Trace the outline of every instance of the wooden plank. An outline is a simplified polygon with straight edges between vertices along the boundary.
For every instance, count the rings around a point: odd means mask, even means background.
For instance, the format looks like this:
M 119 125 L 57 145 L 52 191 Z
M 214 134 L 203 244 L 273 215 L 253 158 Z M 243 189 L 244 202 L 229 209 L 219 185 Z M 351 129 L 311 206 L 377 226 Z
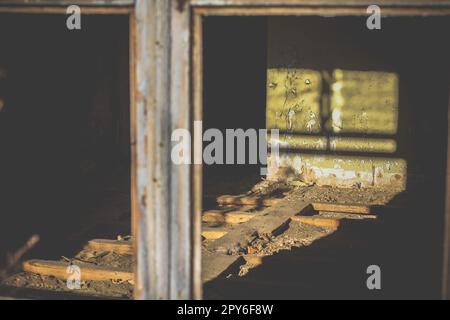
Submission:
M 277 7 L 201 7 L 195 9 L 195 13 L 204 16 L 290 16 L 316 16 L 325 17 L 348 16 L 367 16 L 367 7 L 344 7 L 340 6 L 332 7 L 320 7 L 316 6 L 306 7 L 292 7 L 281 6 Z M 384 7 L 381 13 L 382 17 L 402 17 L 406 16 L 417 17 L 442 16 L 446 16 L 450 14 L 450 8 L 446 7 L 430 7 L 426 8 L 404 7 Z
M 57 14 L 66 15 L 67 11 L 67 7 L 57 6 L 36 6 L 32 7 L 28 6 L 0 6 L 0 13 L 30 14 Z M 121 7 L 117 6 L 103 7 L 99 7 L 81 6 L 80 8 L 82 14 L 91 15 L 130 15 L 133 11 L 133 7 Z
M 217 203 L 220 205 L 231 205 L 254 206 L 264 206 L 269 207 L 278 204 L 283 199 L 277 198 L 262 198 L 258 196 L 244 195 L 224 195 L 217 198 Z
M 202 221 L 204 222 L 217 223 L 238 224 L 246 222 L 250 220 L 256 216 L 256 213 L 242 211 L 220 212 L 218 211 L 211 210 L 203 213 Z
M 265 257 L 256 255 L 252 255 L 248 254 L 250 255 L 245 255 L 244 258 L 246 262 L 247 263 L 256 266 L 262 265 L 263 263 L 263 258 Z
M 190 0 L 192 6 L 212 6 L 223 7 L 227 6 L 232 7 L 260 7 L 283 6 L 336 6 L 349 7 L 357 6 L 366 8 L 374 3 L 370 0 Z M 450 0 L 378 0 L 376 4 L 384 7 L 410 7 L 423 6 L 427 7 L 434 6 L 450 6 Z
M 242 195 L 235 196 L 231 195 L 224 195 L 217 198 L 217 203 L 220 205 L 252 205 L 257 206 L 261 204 L 263 200 L 259 197 Z
M 265 198 L 267 199 L 263 199 L 263 206 L 269 207 L 272 206 L 276 205 L 282 201 L 282 199 L 280 198 Z
M 304 6 L 263 6 L 237 6 L 233 7 L 229 6 L 217 7 L 202 6 L 194 8 L 194 14 L 204 16 L 249 16 L 321 16 L 325 17 L 346 16 L 367 16 L 367 6 L 351 6 L 340 5 L 321 7 L 316 5 Z M 417 7 L 412 6 L 398 7 L 382 7 L 382 17 L 388 17 L 413 16 L 445 16 L 450 15 L 450 9 L 448 5 L 443 6 Z
M 76 264 L 81 270 L 80 275 L 82 281 L 106 281 L 110 280 L 127 281 L 133 284 L 134 276 L 132 272 L 116 269 L 94 266 L 83 264 Z M 23 269 L 27 272 L 48 276 L 53 276 L 60 279 L 66 280 L 70 274 L 66 271 L 69 266 L 68 263 L 56 261 L 32 260 L 23 262 Z
M 95 239 L 88 242 L 84 249 L 91 251 L 108 251 L 113 252 L 119 254 L 129 255 L 133 255 L 133 249 L 131 241 L 121 241 L 109 240 L 99 239 Z
M 130 180 L 131 206 L 131 233 L 133 239 L 137 239 L 137 236 L 140 218 L 139 217 L 141 207 L 139 203 L 139 191 L 137 183 L 138 162 L 137 147 L 137 124 L 138 122 L 137 115 L 137 47 L 136 38 L 137 40 L 137 24 L 135 12 L 133 10 L 129 20 L 129 32 L 130 80 L 129 86 L 130 94 L 130 155 L 131 159 L 130 170 L 131 175 Z M 138 263 L 135 263 L 133 270 L 136 278 L 138 273 Z M 133 245 L 133 255 L 137 258 L 137 246 Z M 133 296 L 137 297 L 139 293 L 136 289 Z M 134 282 L 138 281 L 135 277 Z
M 208 245 L 208 250 L 225 253 L 234 252 L 240 248 L 245 248 L 255 239 L 259 236 L 270 236 L 275 234 L 290 222 L 291 217 L 307 210 L 310 208 L 310 204 L 289 199 L 284 199 L 283 201 L 276 205 L 263 211 L 263 212 L 246 223 L 239 226 L 232 230 L 226 235 Z
M 181 79 L 185 88 L 187 88 L 187 95 L 185 91 L 185 98 L 191 99 L 190 91 L 192 85 L 192 113 L 193 121 L 199 121 L 203 120 L 203 24 L 202 17 L 198 15 L 190 16 L 191 9 L 189 3 L 184 2 L 185 7 L 176 14 L 184 16 L 183 24 L 174 36 L 183 38 L 186 37 L 185 41 L 192 39 L 193 43 L 182 48 L 182 53 L 186 60 L 185 62 L 186 68 L 192 63 L 192 74 L 188 71 L 183 73 Z M 202 263 L 201 228 L 201 224 L 203 184 L 203 170 L 202 165 L 193 165 L 193 175 L 191 183 L 192 189 L 192 227 L 193 247 L 192 251 L 193 255 L 192 259 L 193 271 L 193 294 L 196 299 L 201 299 L 203 286 L 202 275 Z M 191 111 L 191 105 L 186 100 L 184 111 L 190 113 Z M 192 34 L 189 33 L 192 27 Z
M 336 230 L 338 229 L 340 225 L 340 221 L 337 219 L 325 218 L 314 216 L 294 216 L 293 218 L 292 216 L 292 221 L 306 224 L 311 225 L 318 227 Z
M 319 211 L 318 213 L 321 217 L 325 218 L 342 219 L 348 219 L 352 220 L 355 219 L 359 219 L 363 220 L 370 219 L 374 220 L 378 219 L 378 215 L 368 214 L 359 214 L 351 213 L 339 212 Z
M 372 212 L 371 211 L 369 206 L 357 205 L 339 204 L 329 203 L 313 203 L 313 206 L 314 210 L 318 211 L 339 212 L 349 213 L 364 214 L 369 214 Z
M 221 238 L 227 234 L 228 232 L 228 230 L 223 228 L 217 228 L 205 227 L 204 229 L 203 227 L 202 233 L 201 233 L 204 238 L 208 240 L 216 240 Z
M 172 268 L 177 265 L 178 261 L 171 261 L 172 248 L 185 239 L 179 242 L 171 240 L 170 231 L 170 225 L 178 223 L 171 219 L 171 203 L 169 199 L 176 201 L 178 194 L 173 195 L 169 178 L 171 170 L 170 149 L 170 136 L 169 131 L 171 127 L 170 114 L 170 52 L 170 19 L 171 1 L 145 0 L 137 0 L 135 9 L 136 55 L 136 91 L 135 95 L 136 137 L 136 198 L 138 202 L 136 228 L 136 251 L 137 259 L 135 297 L 139 299 L 167 299 L 171 298 L 170 285 L 170 276 Z
M 0 5 L 6 5 L 29 6 L 67 6 L 71 5 L 90 6 L 102 6 L 106 7 L 119 6 L 132 6 L 135 4 L 135 0 L 1 0 Z

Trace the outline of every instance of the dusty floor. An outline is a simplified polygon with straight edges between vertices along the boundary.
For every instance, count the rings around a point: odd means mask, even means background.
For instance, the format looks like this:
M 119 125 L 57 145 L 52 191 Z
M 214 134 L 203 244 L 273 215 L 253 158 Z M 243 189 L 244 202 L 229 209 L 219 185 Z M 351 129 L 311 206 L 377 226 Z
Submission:
M 3 283 L 1 291 L 13 295 L 19 291 L 22 295 L 28 291 L 28 297 L 46 296 L 46 292 L 56 292 L 69 294 L 69 298 L 73 296 L 82 297 L 128 299 L 132 297 L 133 284 L 108 281 L 98 282 L 90 281 L 82 282 L 81 290 L 73 291 L 68 289 L 65 281 L 51 277 L 47 277 L 29 273 L 21 272 L 9 278 Z M 307 202 L 330 202 L 354 204 L 360 203 L 365 204 L 381 205 L 389 203 L 395 198 L 396 193 L 392 191 L 371 189 L 342 189 L 312 186 L 306 187 L 291 187 L 284 185 L 274 185 L 265 181 L 253 187 L 250 193 L 262 195 L 271 193 L 278 188 L 286 197 L 295 192 L 298 201 Z M 263 259 L 299 248 L 309 247 L 314 243 L 333 234 L 335 230 L 312 226 L 295 222 L 291 222 L 288 228 L 280 235 L 262 239 L 257 239 L 252 243 L 258 258 Z M 71 260 L 75 263 L 79 261 L 98 266 L 107 266 L 123 270 L 131 271 L 134 262 L 130 256 L 119 255 L 112 252 L 96 252 L 82 251 Z M 255 268 L 259 268 L 260 264 L 250 259 L 234 273 L 230 273 L 230 278 L 245 278 Z M 352 216 L 339 218 L 363 219 L 363 216 L 351 215 Z M 67 258 L 62 257 L 61 261 L 69 262 Z M 117 216 L 114 220 L 120 220 L 122 216 Z M 121 213 L 125 209 L 119 206 Z M 239 226 L 228 226 L 233 229 Z M 98 216 L 103 217 L 104 211 Z M 204 244 L 209 243 L 205 240 Z
M 304 191 L 303 197 L 298 198 L 306 202 L 330 203 L 353 204 L 376 205 L 386 205 L 393 201 L 401 191 L 399 190 L 393 190 L 374 188 L 339 188 L 327 187 L 312 186 L 308 187 L 299 187 L 299 189 Z
M 127 282 L 115 281 L 81 281 L 81 290 L 70 290 L 67 286 L 66 281 L 52 277 L 25 272 L 21 272 L 7 279 L 3 284 L 4 291 L 14 294 L 19 288 L 23 295 L 31 297 L 51 297 L 45 292 L 56 292 L 69 294 L 74 296 L 98 298 L 131 299 L 133 295 L 133 285 Z M 134 262 L 131 256 L 125 255 L 121 255 L 111 252 L 99 252 L 83 251 L 71 260 L 75 265 L 77 261 L 96 266 L 103 266 L 132 272 Z M 59 261 L 68 262 L 67 258 L 63 258 Z
M 134 262 L 131 256 L 121 255 L 111 252 L 90 252 L 82 249 L 89 240 L 96 239 L 107 239 L 126 238 L 130 233 L 131 214 L 130 209 L 130 199 L 127 179 L 123 181 L 108 181 L 109 188 L 93 186 L 88 198 L 93 200 L 84 215 L 80 215 L 79 220 L 74 222 L 75 227 L 71 227 L 68 231 L 60 234 L 58 240 L 49 244 L 43 243 L 24 257 L 24 260 L 31 259 L 57 260 L 68 263 L 70 258 L 74 264 L 78 261 L 96 266 L 107 266 L 118 269 L 131 272 Z M 69 290 L 64 280 L 34 274 L 20 271 L 20 266 L 16 266 L 16 273 L 7 278 L 0 286 L 0 295 L 8 296 L 34 298 L 66 298 L 70 299 L 77 298 L 101 298 L 128 299 L 132 297 L 133 286 L 128 283 L 114 283 L 110 281 L 87 281 L 81 283 L 81 290 Z M 98 190 L 103 190 L 99 194 Z

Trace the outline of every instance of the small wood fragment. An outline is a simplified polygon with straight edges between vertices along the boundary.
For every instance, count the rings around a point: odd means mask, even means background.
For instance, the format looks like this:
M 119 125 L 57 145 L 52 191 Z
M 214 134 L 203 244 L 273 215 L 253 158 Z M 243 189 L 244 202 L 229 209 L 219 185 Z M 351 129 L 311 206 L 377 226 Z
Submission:
M 294 216 L 293 218 L 292 216 L 292 221 L 298 222 L 318 227 L 336 230 L 338 229 L 340 225 L 340 221 L 337 219 L 328 218 L 324 218 L 316 216 Z
M 128 282 L 133 283 L 134 276 L 132 272 L 116 269 L 83 264 L 76 264 L 80 269 L 80 276 L 82 281 L 107 281 L 111 280 Z M 65 262 L 55 261 L 33 260 L 23 262 L 23 267 L 24 271 L 45 276 L 51 276 L 65 280 L 71 275 L 68 271 L 69 264 Z
M 370 206 L 358 205 L 337 204 L 327 203 L 313 203 L 313 206 L 314 210 L 319 211 L 339 212 L 348 213 L 366 214 L 370 214 L 371 213 Z
M 208 212 L 203 213 L 202 220 L 203 222 L 214 223 L 240 224 L 249 221 L 256 215 L 253 213 L 238 211 L 227 212 L 223 213 L 210 211 L 206 211 Z
M 205 239 L 210 240 L 216 240 L 221 238 L 227 234 L 228 232 L 228 230 L 221 228 L 211 228 L 207 227 L 209 228 L 203 228 L 202 231 L 202 235 Z
M 133 254 L 132 242 L 130 241 L 109 240 L 99 239 L 95 239 L 88 242 L 84 249 L 90 251 L 108 251 L 113 252 L 118 254 L 131 255 Z
M 377 215 L 369 214 L 360 214 L 341 212 L 320 211 L 319 210 L 319 215 L 324 218 L 344 219 L 348 219 L 352 220 L 354 219 L 359 220 L 357 219 L 366 220 L 366 219 L 371 220 L 369 219 L 375 220 L 378 218 Z
M 256 196 L 239 195 L 237 196 L 228 195 L 224 195 L 217 198 L 217 203 L 220 205 L 235 205 L 258 206 L 263 206 L 268 207 L 276 205 L 283 199 L 279 198 L 263 198 Z
M 261 256 L 250 254 L 246 255 L 245 254 L 244 258 L 247 263 L 256 266 L 258 266 L 263 264 L 263 257 Z
M 252 205 L 257 206 L 255 205 L 260 205 L 262 201 L 260 197 L 242 195 L 238 196 L 226 195 L 224 195 L 217 198 L 217 203 L 221 205 Z

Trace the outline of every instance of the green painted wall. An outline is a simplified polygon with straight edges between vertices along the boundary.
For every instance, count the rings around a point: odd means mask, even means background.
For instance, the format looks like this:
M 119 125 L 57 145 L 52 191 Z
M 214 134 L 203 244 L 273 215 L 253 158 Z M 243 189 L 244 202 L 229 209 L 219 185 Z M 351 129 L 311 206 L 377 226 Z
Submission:
M 348 187 L 356 186 L 404 188 L 406 181 L 407 162 L 395 156 L 398 146 L 397 135 L 398 131 L 399 77 L 395 72 L 384 71 L 379 68 L 363 70 L 356 68 L 339 68 L 339 47 L 344 44 L 337 42 L 333 44 L 318 42 L 329 40 L 327 36 L 311 38 L 298 18 L 269 18 L 269 25 L 267 85 L 267 129 L 280 129 L 278 140 L 271 137 L 271 142 L 279 144 L 281 151 L 280 165 L 283 169 L 279 171 L 273 158 L 269 159 L 269 178 L 275 179 L 284 178 L 304 183 Z M 321 60 L 335 61 L 325 65 Z M 322 55 L 328 51 L 331 56 Z M 355 58 L 360 54 L 355 50 Z

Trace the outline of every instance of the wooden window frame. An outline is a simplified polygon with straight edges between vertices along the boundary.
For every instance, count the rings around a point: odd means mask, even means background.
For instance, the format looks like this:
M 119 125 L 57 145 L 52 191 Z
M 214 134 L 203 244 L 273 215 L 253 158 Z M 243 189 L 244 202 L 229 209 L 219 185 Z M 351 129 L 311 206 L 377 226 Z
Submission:
M 257 0 L 253 1 L 249 0 L 191 0 L 193 45 L 192 56 L 193 120 L 202 121 L 203 99 L 203 90 L 202 85 L 203 65 L 202 56 L 203 40 L 202 36 L 203 26 L 203 17 L 210 16 L 320 16 L 325 17 L 348 16 L 367 16 L 367 8 L 374 1 L 347 1 L 319 0 L 315 1 L 301 0 L 275 0 L 263 1 Z M 450 1 L 407 1 L 397 1 L 376 1 L 382 9 L 382 16 L 386 17 L 417 16 L 450 16 Z M 445 227 L 443 276 L 442 285 L 442 299 L 450 299 L 450 104 L 449 106 L 449 149 L 446 185 L 446 208 L 445 212 L 446 222 Z M 202 189 L 201 190 L 202 174 L 201 166 L 194 166 L 192 187 L 193 191 L 193 224 L 193 234 L 200 238 L 201 201 Z M 198 251 L 201 244 L 195 244 Z M 193 259 L 201 259 L 194 255 Z M 201 287 L 197 290 L 201 293 Z
M 364 16 L 371 0 L 52 0 L 0 0 L 0 12 L 21 13 L 49 13 L 65 14 L 66 5 L 76 4 L 82 6 L 82 14 L 124 14 L 130 17 L 130 91 L 132 174 L 132 230 L 135 241 L 134 250 L 137 261 L 135 269 L 135 299 L 202 299 L 201 263 L 201 233 L 202 165 L 175 166 L 170 159 L 170 135 L 173 130 L 181 128 L 192 130 L 193 120 L 202 120 L 202 19 L 206 16 L 343 16 L 347 15 Z M 377 0 L 384 16 L 421 16 L 450 15 L 450 0 Z M 446 212 L 447 219 L 446 230 L 443 297 L 450 299 L 450 151 L 447 171 Z

